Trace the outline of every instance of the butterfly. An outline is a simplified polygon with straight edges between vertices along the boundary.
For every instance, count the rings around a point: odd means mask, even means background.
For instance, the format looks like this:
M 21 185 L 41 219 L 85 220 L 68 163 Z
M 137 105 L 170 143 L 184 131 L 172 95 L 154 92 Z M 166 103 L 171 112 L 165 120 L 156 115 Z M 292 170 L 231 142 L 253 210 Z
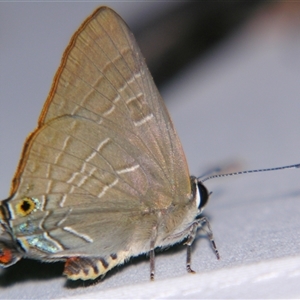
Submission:
M 187 247 L 186 269 L 191 273 L 191 248 L 199 227 L 205 227 L 217 257 L 219 256 L 208 221 L 201 214 L 209 198 L 209 192 L 198 178 L 190 176 L 183 149 L 167 110 L 150 74 L 134 37 L 121 17 L 108 7 L 99 7 L 76 31 L 64 53 L 49 94 L 38 121 L 38 127 L 27 138 L 17 170 L 13 179 L 9 198 L 0 203 L 0 266 L 8 267 L 22 258 L 30 258 L 45 261 L 65 261 L 64 274 L 70 279 L 92 280 L 104 275 L 112 268 L 123 263 L 130 258 L 145 253 L 150 254 L 150 279 L 154 278 L 154 260 L 156 248 L 164 248 L 185 240 Z

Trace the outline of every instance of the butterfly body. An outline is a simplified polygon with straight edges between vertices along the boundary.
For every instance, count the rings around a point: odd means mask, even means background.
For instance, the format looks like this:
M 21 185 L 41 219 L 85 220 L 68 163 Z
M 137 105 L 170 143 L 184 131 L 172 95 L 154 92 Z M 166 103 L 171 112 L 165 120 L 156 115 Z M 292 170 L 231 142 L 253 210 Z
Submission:
M 204 222 L 199 216 L 208 198 L 208 191 L 195 177 L 190 178 L 184 152 L 166 108 L 155 85 L 133 36 L 124 22 L 115 12 L 102 6 L 92 14 L 74 34 L 64 54 L 38 122 L 38 127 L 26 140 L 19 165 L 13 180 L 10 197 L 0 203 L 0 264 L 5 267 L 24 257 L 47 261 L 66 260 L 64 273 L 71 279 L 94 279 L 133 256 L 150 252 L 151 279 L 154 275 L 154 248 L 170 246 L 187 238 L 188 248 L 192 244 L 198 227 Z

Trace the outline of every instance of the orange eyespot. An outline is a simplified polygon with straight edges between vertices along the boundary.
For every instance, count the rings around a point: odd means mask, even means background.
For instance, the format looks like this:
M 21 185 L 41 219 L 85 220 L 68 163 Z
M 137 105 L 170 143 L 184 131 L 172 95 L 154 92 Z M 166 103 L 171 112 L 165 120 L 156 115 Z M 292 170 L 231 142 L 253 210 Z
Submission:
M 29 214 L 36 209 L 37 204 L 35 199 L 27 197 L 24 197 L 16 206 L 16 211 L 18 215 L 25 216 Z
M 11 250 L 7 249 L 4 249 L 0 250 L 0 264 L 1 264 L 5 265 L 10 263 L 12 260 L 13 256 Z

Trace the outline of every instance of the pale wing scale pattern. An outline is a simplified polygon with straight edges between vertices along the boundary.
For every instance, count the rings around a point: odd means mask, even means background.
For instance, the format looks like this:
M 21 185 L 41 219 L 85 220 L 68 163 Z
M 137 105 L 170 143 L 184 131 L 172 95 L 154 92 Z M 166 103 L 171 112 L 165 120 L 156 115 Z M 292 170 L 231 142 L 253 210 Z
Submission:
M 129 244 L 135 243 L 137 249 L 143 249 L 150 238 L 157 221 L 154 215 L 147 214 L 150 210 L 165 209 L 173 203 L 185 203 L 190 193 L 189 173 L 181 145 L 166 109 L 132 35 L 120 17 L 108 9 L 100 9 L 85 22 L 75 34 L 63 56 L 62 62 L 39 120 L 39 127 L 27 140 L 12 189 L 12 196 L 9 203 L 12 215 L 11 225 L 18 238 L 28 234 L 45 234 L 44 240 L 59 241 L 66 254 L 77 253 L 91 255 L 108 255 L 113 251 L 126 250 Z M 23 197 L 37 198 L 41 203 L 41 209 L 33 212 L 30 218 L 19 217 L 13 209 Z M 102 227 L 120 231 L 118 235 L 122 237 L 113 250 L 110 242 L 111 230 L 103 232 Z
M 132 171 L 139 174 L 136 181 L 128 180 L 129 172 L 118 174 L 116 170 L 121 170 L 125 168 L 125 162 L 130 166 L 136 166 L 138 164 L 133 155 L 125 152 L 128 142 L 125 138 L 121 136 L 117 139 L 119 144 L 112 140 L 104 145 L 102 149 L 97 150 L 98 144 L 106 138 L 108 129 L 102 127 L 99 132 L 99 126 L 88 120 L 80 118 L 74 118 L 66 116 L 55 120 L 46 125 L 35 138 L 29 155 L 27 159 L 27 164 L 22 177 L 22 183 L 19 189 L 11 203 L 16 202 L 18 198 L 25 194 L 29 197 L 36 197 L 43 194 L 47 190 L 46 186 L 51 187 L 47 193 L 66 193 L 67 197 L 73 193 L 77 194 L 98 196 L 103 186 L 108 185 L 118 178 L 123 186 L 113 189 L 117 192 L 124 194 L 122 198 L 126 199 L 126 190 L 134 202 L 135 197 L 139 204 L 147 189 L 147 180 L 142 167 L 136 168 Z M 61 182 L 62 190 L 57 189 L 57 182 Z M 114 142 L 114 153 L 109 149 Z M 134 149 L 136 156 L 138 156 L 138 149 Z M 69 137 L 68 144 L 63 141 Z M 40 184 L 43 179 L 45 183 L 41 187 Z M 77 133 L 72 124 L 77 127 Z M 34 183 L 38 178 L 39 184 Z M 81 180 L 86 176 L 86 181 Z M 88 127 L 86 122 L 91 123 Z M 97 135 L 97 139 L 92 137 Z M 88 138 L 86 141 L 82 140 Z
M 117 15 L 113 15 L 111 11 L 107 10 L 97 14 L 91 21 L 84 26 L 77 39 L 66 52 L 68 58 L 64 63 L 70 65 L 69 57 L 74 57 L 74 51 L 80 47 L 80 40 L 90 37 L 87 43 L 91 47 L 79 53 L 86 56 L 84 64 L 73 64 L 70 68 L 74 70 L 71 74 L 67 74 L 69 66 L 65 68 L 59 76 L 57 95 L 62 90 L 63 99 L 56 99 L 56 89 L 54 88 L 47 102 L 44 111 L 45 121 L 60 115 L 69 114 L 80 105 L 80 110 L 76 110 L 76 114 L 86 116 L 91 110 L 94 117 L 99 118 L 103 112 L 103 106 L 108 112 L 113 101 L 119 100 L 112 113 L 107 116 L 112 122 L 116 121 L 129 129 L 133 126 L 132 115 L 140 113 L 144 117 L 148 116 L 149 107 L 154 117 L 153 122 L 147 122 L 142 126 L 132 129 L 140 136 L 148 136 L 151 143 L 147 144 L 152 154 L 152 159 L 159 161 L 166 178 L 164 183 L 171 189 L 173 185 L 185 185 L 187 189 L 189 185 L 188 178 L 189 176 L 185 159 L 182 149 L 168 114 L 133 37 L 124 23 Z M 96 78 L 106 78 L 103 90 L 91 87 Z M 131 111 L 126 105 L 127 100 L 142 93 L 144 102 L 138 101 L 130 102 Z M 96 98 L 93 98 L 93 102 L 85 100 L 82 104 L 74 103 L 82 100 L 87 95 L 95 94 Z M 88 86 L 85 82 L 90 78 L 90 68 L 94 73 Z M 71 86 L 74 81 L 78 81 L 81 85 L 75 88 Z M 117 57 L 121 63 L 119 68 L 113 62 Z M 176 176 L 180 173 L 180 180 L 175 180 L 169 175 Z M 119 91 L 117 90 L 127 82 L 125 90 Z M 81 86 L 86 86 L 81 98 L 80 96 Z M 62 101 L 67 101 L 68 107 L 61 106 Z M 91 54 L 96 55 L 96 57 L 90 60 L 88 58 Z M 59 85 L 64 82 L 68 83 L 67 87 Z M 113 76 L 107 77 L 108 70 Z M 101 53 L 104 59 L 98 59 Z M 106 90 L 106 98 L 102 95 Z M 59 103 L 59 110 L 55 103 Z M 73 109 L 68 106 L 73 105 Z M 87 91 L 87 87 L 91 88 Z

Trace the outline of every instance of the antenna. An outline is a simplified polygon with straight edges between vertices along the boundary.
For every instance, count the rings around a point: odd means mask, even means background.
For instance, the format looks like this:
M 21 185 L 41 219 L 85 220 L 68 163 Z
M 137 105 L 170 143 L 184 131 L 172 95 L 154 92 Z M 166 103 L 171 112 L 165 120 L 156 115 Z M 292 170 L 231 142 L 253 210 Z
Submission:
M 300 164 L 293 164 L 295 165 L 291 165 L 279 167 L 262 169 L 249 170 L 236 172 L 224 174 L 219 174 L 211 175 L 206 177 L 202 180 L 201 181 L 199 176 L 198 179 L 197 177 L 198 181 L 204 182 L 211 179 L 221 177 L 233 176 L 238 175 L 244 174 L 261 172 L 272 171 L 287 169 L 300 168 Z

